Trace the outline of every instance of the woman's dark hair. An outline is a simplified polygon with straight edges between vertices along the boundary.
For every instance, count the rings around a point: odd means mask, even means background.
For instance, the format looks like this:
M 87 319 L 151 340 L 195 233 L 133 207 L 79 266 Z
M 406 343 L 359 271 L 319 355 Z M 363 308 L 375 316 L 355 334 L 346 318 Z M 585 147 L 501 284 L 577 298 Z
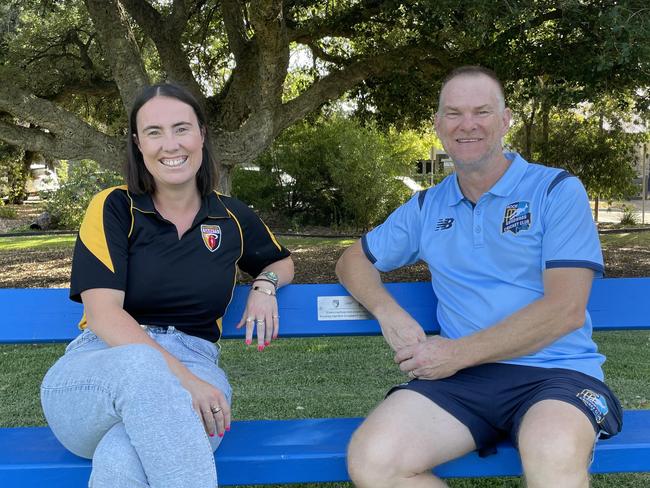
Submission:
M 129 116 L 129 130 L 127 144 L 127 156 L 124 171 L 125 177 L 129 190 L 136 194 L 148 193 L 153 194 L 156 189 L 154 179 L 145 166 L 142 154 L 136 143 L 137 131 L 136 116 L 144 104 L 153 98 L 159 96 L 174 98 L 192 107 L 198 121 L 200 130 L 204 133 L 204 140 L 202 152 L 202 162 L 196 176 L 197 187 L 202 196 L 206 196 L 215 189 L 217 177 L 215 160 L 211 147 L 206 117 L 198 102 L 191 93 L 181 86 L 170 83 L 163 83 L 145 87 L 137 96 L 132 106 Z

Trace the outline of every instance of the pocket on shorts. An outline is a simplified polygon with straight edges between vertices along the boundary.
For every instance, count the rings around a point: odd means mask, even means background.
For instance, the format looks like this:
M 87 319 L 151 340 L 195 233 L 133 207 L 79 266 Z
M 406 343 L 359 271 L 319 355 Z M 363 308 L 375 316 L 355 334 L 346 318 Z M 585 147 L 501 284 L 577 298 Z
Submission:
M 79 335 L 72 341 L 68 344 L 65 350 L 65 354 L 67 354 L 77 350 L 90 343 L 99 339 L 90 329 L 84 329 L 82 333 Z
M 177 336 L 181 343 L 190 350 L 212 363 L 218 363 L 219 350 L 215 344 L 206 340 L 180 332 L 179 332 Z

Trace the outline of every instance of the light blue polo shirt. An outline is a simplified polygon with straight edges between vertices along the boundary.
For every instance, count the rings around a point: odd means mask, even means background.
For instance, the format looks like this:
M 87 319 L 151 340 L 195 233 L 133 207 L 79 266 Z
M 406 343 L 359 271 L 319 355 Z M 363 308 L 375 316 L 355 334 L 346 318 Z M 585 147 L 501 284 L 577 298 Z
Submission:
M 453 339 L 468 335 L 495 324 L 544 295 L 543 271 L 550 268 L 567 267 L 591 268 L 599 278 L 603 272 L 603 259 L 586 192 L 579 180 L 563 170 L 529 163 L 516 153 L 505 153 L 512 162 L 506 172 L 475 205 L 463 196 L 454 173 L 438 185 L 420 192 L 390 215 L 384 223 L 363 236 L 362 245 L 368 259 L 381 271 L 389 271 L 422 259 L 429 265 L 434 290 L 439 300 L 437 314 L 443 336 Z M 558 367 L 576 370 L 603 380 L 601 365 L 605 361 L 592 339 L 592 323 L 587 312 L 584 325 L 579 329 L 559 339 L 536 353 L 503 362 L 508 363 L 551 368 Z

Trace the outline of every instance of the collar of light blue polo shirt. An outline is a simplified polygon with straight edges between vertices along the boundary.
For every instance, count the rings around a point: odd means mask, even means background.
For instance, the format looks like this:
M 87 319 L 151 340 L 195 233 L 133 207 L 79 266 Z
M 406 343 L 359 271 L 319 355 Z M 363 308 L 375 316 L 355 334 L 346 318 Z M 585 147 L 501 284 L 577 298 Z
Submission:
M 194 221 L 199 222 L 207 218 L 228 218 L 230 217 L 224 204 L 221 200 L 216 192 L 212 192 L 207 196 L 202 198 L 201 206 Z M 153 213 L 158 214 L 151 195 L 147 193 L 141 194 L 135 194 L 128 192 L 133 202 L 134 208 L 144 213 Z
M 504 153 L 505 157 L 512 161 L 506 171 L 487 193 L 497 196 L 504 197 L 512 193 L 524 176 L 527 170 L 528 164 L 518 153 Z M 455 174 L 450 193 L 449 206 L 455 206 L 467 199 L 462 192 L 458 180 L 457 174 Z

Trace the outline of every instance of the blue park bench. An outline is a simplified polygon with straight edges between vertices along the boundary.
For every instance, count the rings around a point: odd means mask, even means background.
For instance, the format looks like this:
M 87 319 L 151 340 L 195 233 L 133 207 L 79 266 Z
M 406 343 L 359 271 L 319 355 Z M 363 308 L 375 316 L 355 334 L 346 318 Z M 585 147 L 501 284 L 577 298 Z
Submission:
M 217 452 L 216 458 L 220 485 L 273 484 L 347 481 L 348 477 L 345 462 L 346 447 L 352 433 L 361 422 L 362 418 L 330 418 L 322 419 L 236 421 Z M 47 427 L 0 428 L 0 486 L 4 488 L 40 486 L 51 488 L 86 487 L 90 471 L 90 461 L 76 456 L 65 450 Z M 380 333 L 378 325 L 338 284 L 321 285 L 291 285 L 279 290 L 279 298 L 283 337 L 297 337 L 343 335 L 375 335 Z M 81 307 L 67 299 L 68 289 L 0 289 L 0 344 L 67 342 L 77 335 L 76 323 L 81 315 Z M 596 330 L 650 330 L 650 317 L 647 301 L 650 296 L 650 278 L 622 278 L 595 280 L 588 306 Z M 597 443 L 592 473 L 635 472 L 650 472 L 650 410 L 626 410 L 624 416 L 624 429 L 617 437 Z M 510 443 L 504 442 L 498 447 L 498 454 L 485 458 L 472 453 L 437 468 L 435 472 L 444 477 L 520 476 L 522 470 L 518 454 Z M 436 300 L 428 283 L 394 283 L 386 286 L 402 306 L 432 334 L 438 330 L 435 315 Z M 234 327 L 242 313 L 248 288 L 239 285 L 224 321 L 224 338 L 242 337 Z

